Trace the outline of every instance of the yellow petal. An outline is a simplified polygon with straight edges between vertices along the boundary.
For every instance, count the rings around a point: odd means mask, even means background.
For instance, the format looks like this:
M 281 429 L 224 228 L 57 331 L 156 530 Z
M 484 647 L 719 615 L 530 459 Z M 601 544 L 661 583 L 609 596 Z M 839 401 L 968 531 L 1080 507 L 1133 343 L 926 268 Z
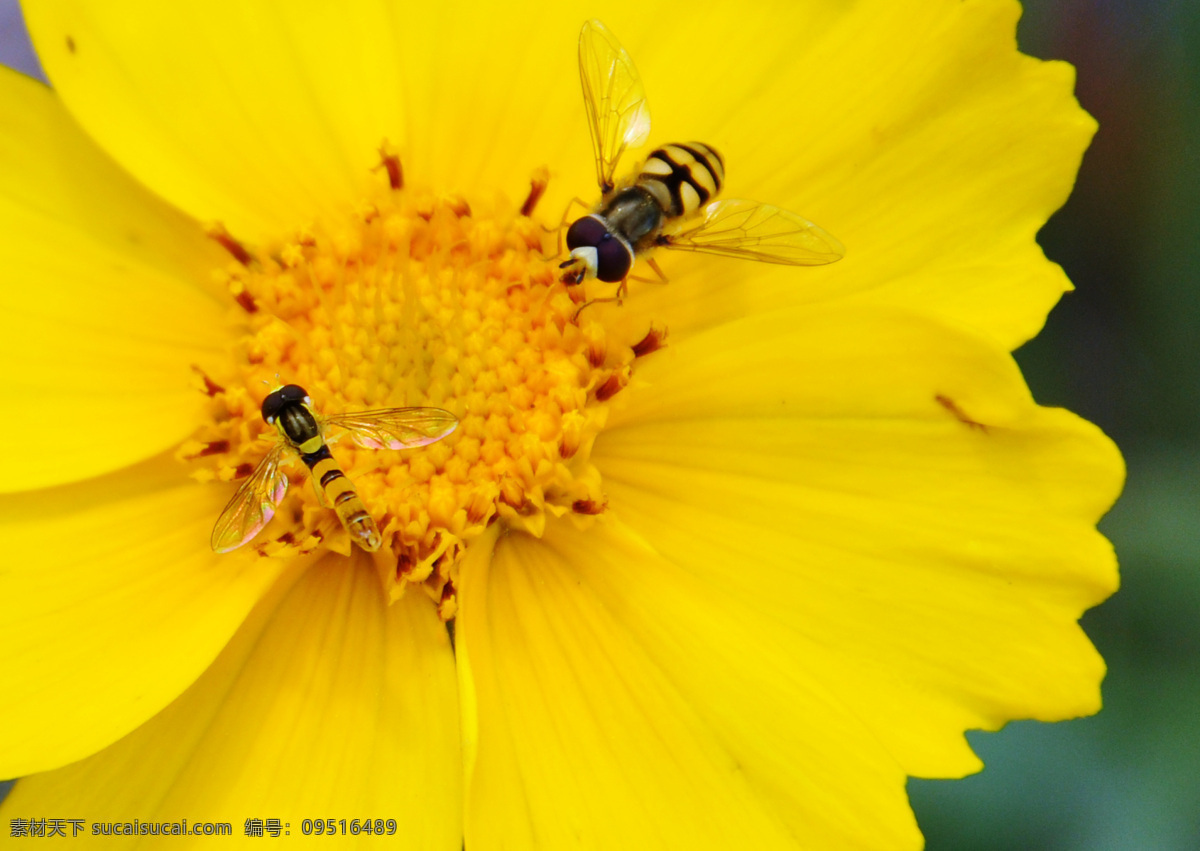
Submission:
M 505 6 L 482 6 L 451 17 L 443 7 L 396 6 L 386 2 L 351 2 L 336 5 L 215 2 L 191 8 L 147 2 L 121 6 L 84 0 L 40 3 L 27 10 L 30 29 L 47 74 L 79 120 L 123 166 L 159 193 L 202 220 L 222 220 L 236 236 L 253 241 L 282 235 L 318 216 L 356 202 L 379 160 L 377 149 L 385 138 L 398 147 L 408 179 L 449 192 L 499 186 L 523 195 L 532 169 L 554 156 L 566 135 L 561 117 L 546 105 L 568 100 L 582 158 L 587 158 L 586 135 L 573 66 L 575 37 L 583 17 L 578 9 L 547 9 L 545 15 L 516 14 Z M 552 44 L 563 59 L 554 75 L 545 73 L 543 48 Z M 533 134 L 550 132 L 550 145 L 528 151 Z M 590 160 L 580 158 L 579 169 L 590 168 Z
M 1033 234 L 1066 196 L 1095 123 L 1074 104 L 1070 67 L 1023 57 L 1013 47 L 1017 3 L 940 1 L 805 5 L 757 12 L 736 4 L 659 27 L 643 4 L 606 5 L 605 18 L 636 59 L 656 117 L 651 144 L 701 136 L 724 153 L 730 169 L 726 193 L 786 206 L 817 221 L 848 245 L 847 259 L 828 269 L 798 271 L 690 257 L 674 257 L 667 273 L 682 284 L 715 263 L 736 277 L 762 281 L 740 297 L 719 302 L 729 314 L 846 295 L 923 310 L 977 328 L 1013 347 L 1033 335 L 1069 282 L 1032 242 Z M 520 15 L 501 5 L 472 9 L 449 20 L 443 8 L 411 8 L 399 17 L 385 4 L 360 1 L 327 12 L 297 5 L 271 9 L 232 3 L 207 4 L 195 13 L 151 3 L 116 13 L 96 0 L 61 0 L 30 8 L 30 24 L 48 73 L 82 123 L 130 172 L 200 219 L 220 219 L 248 240 L 264 239 L 356 201 L 384 137 L 397 144 L 411 180 L 471 195 L 495 186 L 520 199 L 534 166 L 549 164 L 553 174 L 543 213 L 552 218 L 571 195 L 592 199 L 591 159 L 573 62 L 579 23 L 596 10 L 563 4 L 536 15 Z M 687 296 L 701 306 L 715 305 L 702 283 Z M 659 312 L 679 332 L 688 321 Z M 715 43 L 697 63 L 697 44 Z
M 367 158 L 393 125 L 382 117 L 397 110 L 395 64 L 384 59 L 395 52 L 386 22 L 353 19 L 354 8 L 330 7 L 302 33 L 293 33 L 293 22 L 282 10 L 265 4 L 213 3 L 192 7 L 139 2 L 108 11 L 101 3 L 55 2 L 31 5 L 26 11 L 30 32 L 48 76 L 81 124 L 126 168 L 155 191 L 201 220 L 221 220 L 241 239 L 257 240 L 306 223 L 322 204 L 349 199 L 345 191 L 365 181 Z M 327 62 L 307 63 L 318 50 L 312 38 L 324 30 Z M 342 156 L 361 144 L 358 158 L 347 162 Z M 355 86 L 336 85 L 357 79 Z
M 720 588 L 729 614 L 771 636 L 781 670 L 800 669 L 829 686 L 911 775 L 958 776 L 979 766 L 960 735 L 965 728 L 994 729 L 1011 718 L 1061 719 L 1097 711 L 1103 664 L 1075 620 L 1117 587 L 1111 546 L 1092 527 L 1116 496 L 1123 475 L 1120 457 L 1100 431 L 1062 410 L 1036 408 L 1011 361 L 975 339 L 902 314 L 828 309 L 737 322 L 672 345 L 637 372 L 645 392 L 634 392 L 595 444 L 594 458 L 604 477 L 610 510 L 660 554 L 707 587 Z
M 1057 265 L 1045 260 L 1033 236 L 1070 193 L 1084 151 L 1096 129 L 1096 122 L 1080 109 L 1073 95 L 1074 69 L 1062 62 L 1042 62 L 1017 53 L 1014 44 L 1019 5 L 1008 1 L 976 4 L 942 2 L 924 18 L 921 4 L 887 6 L 886 13 L 849 22 L 848 39 L 864 53 L 889 45 L 908 54 L 903 73 L 880 71 L 857 86 L 837 85 L 824 61 L 820 80 L 834 89 L 817 106 L 867 94 L 875 108 L 869 117 L 854 109 L 847 122 L 837 122 L 786 165 L 780 179 L 832 198 L 820 211 L 821 220 L 853 245 L 854 262 L 839 273 L 852 277 L 865 300 L 909 307 L 919 303 L 924 311 L 984 331 L 1013 349 L 1041 329 L 1046 312 L 1071 285 Z
M 232 837 L 260 845 L 265 839 L 246 839 L 243 832 L 248 818 L 280 818 L 294 841 L 304 834 L 304 819 L 334 819 L 336 833 L 321 842 L 348 842 L 351 819 L 396 819 L 394 836 L 366 835 L 365 844 L 416 849 L 461 848 L 461 783 L 453 661 L 446 632 L 429 601 L 415 594 L 390 607 L 382 598 L 376 574 L 364 564 L 333 557 L 323 560 L 289 588 L 279 587 L 262 603 L 208 671 L 176 701 L 139 729 L 99 754 L 68 767 L 21 780 L 3 806 L 5 819 L 35 813 L 63 813 L 92 822 L 210 821 L 232 823 Z M 128 846 L 140 837 L 123 837 Z
M 773 73 L 756 86 L 736 68 L 740 54 L 718 51 L 698 68 L 699 79 L 677 79 L 657 100 L 656 116 L 677 103 L 706 99 L 712 130 L 690 130 L 721 150 L 727 165 L 726 197 L 748 197 L 788 208 L 818 223 L 846 245 L 846 258 L 828 267 L 801 270 L 673 253 L 660 261 L 675 287 L 649 287 L 647 310 L 674 330 L 782 306 L 849 296 L 864 303 L 897 305 L 968 325 L 1014 348 L 1038 332 L 1049 309 L 1071 285 L 1058 266 L 1047 261 L 1033 240 L 1036 232 L 1069 195 L 1082 154 L 1097 126 L 1073 98 L 1074 71 L 1064 63 L 1039 61 L 1016 52 L 1014 33 L 1020 5 L 1008 1 L 963 3 L 956 0 L 881 1 L 845 5 L 835 21 L 818 18 L 810 28 L 779 27 L 789 34 L 792 53 L 775 64 Z M 685 107 L 697 116 L 705 112 L 698 105 Z
M 535 166 L 552 168 L 551 193 L 542 212 L 555 218 L 570 196 L 596 192 L 576 64 L 576 47 L 581 24 L 597 10 L 583 3 L 553 4 L 528 15 L 499 4 L 463 5 L 457 14 L 438 6 L 407 6 L 400 13 L 391 3 L 360 0 L 325 9 L 313 4 L 254 5 L 223 0 L 192 10 L 146 2 L 117 8 L 97 0 L 49 0 L 27 10 L 30 29 L 47 73 L 79 120 L 119 162 L 156 191 L 202 220 L 219 219 L 247 240 L 279 235 L 322 213 L 356 202 L 384 137 L 398 147 L 408 180 L 449 192 L 481 193 L 498 187 L 518 201 Z M 721 20 L 721 36 L 741 51 L 718 51 L 716 67 L 740 69 L 747 87 L 736 90 L 732 102 L 766 78 L 790 50 L 785 41 L 763 45 L 763 35 L 785 27 L 815 27 L 829 16 L 826 9 L 751 11 L 732 1 L 711 6 L 710 13 L 664 29 L 645 3 L 613 0 L 602 15 L 634 53 L 647 81 L 673 93 L 697 55 L 697 45 L 712 40 L 712 20 Z M 687 122 L 665 121 L 657 143 L 694 135 L 710 125 L 711 102 L 693 101 Z
M 228 494 L 217 488 L 201 488 L 182 476 L 176 460 L 162 457 L 134 468 L 94 480 L 48 490 L 0 497 L 0 523 L 7 550 L 0 576 L 0 641 L 13 682 L 21 682 L 20 698 L 0 702 L 0 775 L 11 777 L 62 765 L 103 748 L 147 719 L 180 694 L 207 667 L 279 572 L 279 561 L 241 555 L 219 557 L 207 547 L 211 526 Z
M 0 479 L 0 492 L 45 486 L 101 474 L 160 452 L 193 430 L 204 397 L 194 389 L 191 365 L 209 360 L 227 344 L 222 308 L 194 277 L 219 264 L 220 254 L 191 222 L 133 183 L 81 134 L 50 89 L 21 75 L 0 70 L 0 106 L 6 117 L 0 129 L 0 241 L 0 355 L 7 375 L 0 408 L 10 449 Z
M 478 737 L 466 800 L 466 845 L 471 848 L 917 848 L 921 840 L 905 800 L 903 771 L 826 687 L 799 667 L 776 668 L 778 653 L 759 645 L 760 629 L 719 632 L 699 624 L 695 581 L 640 543 L 615 520 L 583 535 L 554 522 L 542 542 L 519 534 L 500 540 L 490 565 L 464 574 L 459 633 L 460 652 L 469 656 L 478 708 Z M 708 588 L 705 603 L 720 615 L 720 589 Z M 659 602 L 659 592 L 684 594 L 687 603 Z

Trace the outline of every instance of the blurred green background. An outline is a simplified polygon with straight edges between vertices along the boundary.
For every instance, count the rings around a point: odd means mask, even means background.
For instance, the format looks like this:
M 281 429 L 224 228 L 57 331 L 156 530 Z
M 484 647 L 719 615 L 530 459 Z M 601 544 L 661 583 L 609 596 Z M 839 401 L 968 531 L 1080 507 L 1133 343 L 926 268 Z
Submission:
M 1020 721 L 995 734 L 969 734 L 987 769 L 962 781 L 911 781 L 909 790 L 930 850 L 1197 851 L 1200 845 L 1200 533 L 1200 237 L 1200 0 L 1028 0 L 1018 36 L 1024 52 L 1069 61 L 1078 69 L 1077 97 L 1102 126 L 1084 160 L 1075 193 L 1040 235 L 1047 254 L 1063 265 L 1078 288 L 1054 309 L 1042 334 L 1016 354 L 1036 396 L 1044 404 L 1065 406 L 1101 426 L 1124 450 L 1130 474 L 1124 496 L 1102 525 L 1122 560 L 1123 588 L 1113 599 L 1084 617 L 1084 626 L 1108 662 L 1104 711 L 1092 718 L 1052 725 Z M 38 74 L 14 0 L 0 0 L 0 63 Z
M 1016 354 L 1038 401 L 1065 406 L 1100 425 L 1122 448 L 1129 468 L 1125 494 L 1100 526 L 1116 546 L 1122 569 L 1122 590 L 1082 622 L 1109 665 L 1101 714 L 1062 724 L 1013 723 L 999 733 L 968 736 L 988 768 L 963 782 L 914 781 L 908 786 L 930 850 L 1075 849 L 1090 851 L 1193 851 L 1200 849 L 1200 334 L 1200 5 L 1196 0 L 1029 0 L 1018 32 L 1021 48 L 1034 56 L 1067 60 L 1078 68 L 1077 97 L 1100 124 L 1070 200 L 1042 231 L 1040 241 L 1051 258 L 1062 264 L 1078 288 L 1054 309 L 1042 334 Z

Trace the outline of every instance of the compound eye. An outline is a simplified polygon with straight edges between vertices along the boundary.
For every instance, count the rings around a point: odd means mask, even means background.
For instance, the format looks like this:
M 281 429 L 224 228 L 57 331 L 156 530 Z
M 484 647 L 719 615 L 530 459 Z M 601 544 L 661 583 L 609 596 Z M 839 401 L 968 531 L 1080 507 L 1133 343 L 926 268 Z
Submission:
M 286 404 L 279 391 L 274 391 L 265 397 L 261 407 L 261 414 L 264 421 L 272 424 Z
M 261 413 L 264 420 L 269 423 L 273 422 L 284 408 L 307 399 L 307 391 L 298 385 L 288 384 L 274 391 L 265 397 L 261 408 Z
M 606 234 L 607 238 L 601 240 L 597 246 L 597 271 L 596 276 L 599 280 L 612 283 L 624 280 L 628 274 L 633 261 L 633 256 L 628 247 L 618 239 Z
M 576 248 L 597 246 L 608 232 L 607 228 L 604 223 L 592 216 L 587 216 L 577 220 L 569 227 L 566 238 L 568 249 L 572 250 Z

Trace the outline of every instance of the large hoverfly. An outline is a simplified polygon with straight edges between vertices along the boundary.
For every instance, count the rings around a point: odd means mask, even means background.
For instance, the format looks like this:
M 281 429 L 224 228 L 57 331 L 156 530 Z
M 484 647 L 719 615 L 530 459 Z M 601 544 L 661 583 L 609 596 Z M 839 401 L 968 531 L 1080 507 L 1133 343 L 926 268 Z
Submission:
M 445 410 L 428 407 L 375 409 L 322 417 L 314 412 L 307 390 L 290 383 L 267 394 L 260 411 L 265 422 L 278 431 L 276 443 L 236 492 L 214 525 L 211 540 L 212 550 L 222 553 L 237 549 L 253 539 L 272 518 L 288 487 L 288 478 L 279 468 L 285 452 L 293 452 L 310 470 L 314 488 L 322 506 L 332 507 L 354 543 L 370 553 L 380 548 L 382 540 L 378 527 L 350 482 L 333 458 L 323 433 L 329 425 L 345 429 L 359 446 L 374 449 L 402 449 L 423 446 L 444 438 L 457 427 L 457 417 Z
M 834 262 L 845 254 L 839 241 L 810 221 L 775 206 L 747 200 L 708 201 L 718 193 L 724 181 L 724 159 L 710 146 L 697 142 L 666 145 L 652 151 L 634 175 L 620 183 L 613 182 L 617 164 L 625 149 L 642 145 L 649 135 L 650 119 L 644 88 L 633 61 L 614 35 L 596 19 L 584 23 L 579 40 L 580 75 L 602 199 L 592 213 L 571 223 L 566 236 L 570 258 L 561 264 L 563 283 L 577 284 L 592 276 L 606 282 L 625 282 L 635 257 L 656 246 L 787 265 L 820 265 Z

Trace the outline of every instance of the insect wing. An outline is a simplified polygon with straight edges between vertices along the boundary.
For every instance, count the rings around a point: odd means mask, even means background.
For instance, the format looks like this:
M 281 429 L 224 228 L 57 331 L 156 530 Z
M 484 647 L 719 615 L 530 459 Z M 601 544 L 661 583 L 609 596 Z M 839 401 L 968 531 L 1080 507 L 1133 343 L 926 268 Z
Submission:
M 598 183 L 605 194 L 614 187 L 613 176 L 620 157 L 627 148 L 641 146 L 649 136 L 650 118 L 644 87 L 631 58 L 613 34 L 596 19 L 584 23 L 579 39 L 579 62 L 582 87 L 596 163 Z
M 660 243 L 671 248 L 786 265 L 821 265 L 834 262 L 844 256 L 845 250 L 840 242 L 817 225 L 793 213 L 771 205 L 745 200 L 725 200 L 707 204 L 700 218 L 683 222 L 677 231 L 661 235 Z
M 326 417 L 324 423 L 346 429 L 358 445 L 372 449 L 405 449 L 427 445 L 442 439 L 454 431 L 458 423 L 457 417 L 448 411 L 431 407 L 411 407 L 368 410 Z
M 211 543 L 212 549 L 219 553 L 225 553 L 241 547 L 257 535 L 274 516 L 275 509 L 287 491 L 288 479 L 278 468 L 284 448 L 284 444 L 276 444 L 238 489 L 219 517 L 212 532 Z

